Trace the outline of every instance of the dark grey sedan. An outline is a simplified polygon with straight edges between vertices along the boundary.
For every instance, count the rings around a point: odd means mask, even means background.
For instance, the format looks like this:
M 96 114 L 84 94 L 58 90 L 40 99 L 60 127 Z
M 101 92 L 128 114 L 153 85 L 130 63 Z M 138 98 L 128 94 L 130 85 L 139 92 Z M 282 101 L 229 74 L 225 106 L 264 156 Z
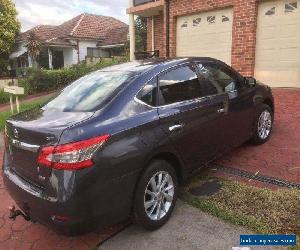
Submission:
M 210 58 L 178 58 L 165 60 L 138 61 L 110 67 L 90 74 L 72 83 L 44 106 L 18 114 L 7 120 L 5 132 L 5 148 L 3 174 L 6 187 L 20 209 L 11 211 L 11 218 L 21 215 L 28 219 L 42 223 L 69 234 L 74 234 L 113 224 L 131 217 L 146 228 L 152 230 L 160 227 L 167 221 L 172 213 L 177 197 L 178 185 L 200 168 L 227 152 L 249 140 L 256 144 L 264 143 L 270 138 L 274 114 L 273 96 L 269 87 L 258 83 L 254 78 L 246 78 L 224 63 Z

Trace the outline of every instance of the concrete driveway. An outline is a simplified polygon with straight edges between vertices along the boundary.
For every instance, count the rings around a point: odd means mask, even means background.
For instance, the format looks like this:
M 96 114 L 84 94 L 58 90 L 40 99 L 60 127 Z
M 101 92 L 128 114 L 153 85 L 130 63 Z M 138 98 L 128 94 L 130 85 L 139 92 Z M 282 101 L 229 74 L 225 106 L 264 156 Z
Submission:
M 138 249 L 157 250 L 161 249 L 166 250 L 184 249 L 211 250 L 231 250 L 235 247 L 239 247 L 239 240 L 240 234 L 251 234 L 251 232 L 243 228 L 226 223 L 219 219 L 204 213 L 193 207 L 179 200 L 173 214 L 168 223 L 159 230 L 152 232 L 146 231 L 139 227 L 134 225 L 129 227 L 109 240 L 100 245 L 99 249 L 114 249 L 131 250 Z M 251 247 L 251 250 L 258 249 L 264 249 L 269 250 L 274 249 L 278 250 L 284 248 L 260 247 Z

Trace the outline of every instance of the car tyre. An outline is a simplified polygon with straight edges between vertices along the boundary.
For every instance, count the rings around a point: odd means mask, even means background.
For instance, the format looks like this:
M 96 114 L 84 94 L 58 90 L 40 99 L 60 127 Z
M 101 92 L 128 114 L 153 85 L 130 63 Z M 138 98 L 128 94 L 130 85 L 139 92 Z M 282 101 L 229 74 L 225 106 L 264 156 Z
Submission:
M 148 230 L 154 230 L 159 228 L 167 222 L 171 215 L 176 204 L 178 183 L 177 176 L 175 171 L 171 164 L 164 160 L 153 160 L 142 175 L 138 183 L 135 195 L 134 205 L 134 209 L 133 213 L 135 222 Z
M 274 116 L 273 111 L 270 106 L 269 106 L 265 104 L 261 104 L 258 108 L 256 113 L 254 127 L 254 134 L 251 140 L 251 143 L 257 145 L 263 144 L 268 141 L 271 135 L 273 127 Z

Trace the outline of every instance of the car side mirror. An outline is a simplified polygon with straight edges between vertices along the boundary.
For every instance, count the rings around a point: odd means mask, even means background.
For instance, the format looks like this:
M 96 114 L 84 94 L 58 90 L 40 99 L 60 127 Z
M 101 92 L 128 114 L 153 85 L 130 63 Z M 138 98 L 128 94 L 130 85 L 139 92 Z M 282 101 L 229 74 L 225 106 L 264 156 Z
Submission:
M 257 83 L 255 78 L 251 77 L 245 77 L 245 82 L 248 86 L 252 87 L 256 86 L 256 82 Z

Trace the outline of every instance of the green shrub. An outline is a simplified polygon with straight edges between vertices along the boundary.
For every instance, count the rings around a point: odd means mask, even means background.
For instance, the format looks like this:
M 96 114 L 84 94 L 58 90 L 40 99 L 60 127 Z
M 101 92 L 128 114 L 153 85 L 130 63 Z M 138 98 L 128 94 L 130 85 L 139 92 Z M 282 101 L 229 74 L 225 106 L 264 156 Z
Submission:
M 109 66 L 123 62 L 127 60 L 126 58 L 115 58 L 110 60 L 103 60 L 94 65 L 87 65 L 84 63 L 66 68 L 55 70 L 48 70 L 42 69 L 32 68 L 27 71 L 27 76 L 18 82 L 20 86 L 24 87 L 26 94 L 32 94 L 49 91 L 54 91 L 62 88 L 71 83 L 77 79 L 93 71 Z
M 7 69 L 8 64 L 8 60 L 9 59 L 0 57 L 0 75 L 5 76 L 7 76 L 9 73 Z
M 8 93 L 5 93 L 3 89 L 0 89 L 0 104 L 6 103 L 9 102 L 10 98 Z

